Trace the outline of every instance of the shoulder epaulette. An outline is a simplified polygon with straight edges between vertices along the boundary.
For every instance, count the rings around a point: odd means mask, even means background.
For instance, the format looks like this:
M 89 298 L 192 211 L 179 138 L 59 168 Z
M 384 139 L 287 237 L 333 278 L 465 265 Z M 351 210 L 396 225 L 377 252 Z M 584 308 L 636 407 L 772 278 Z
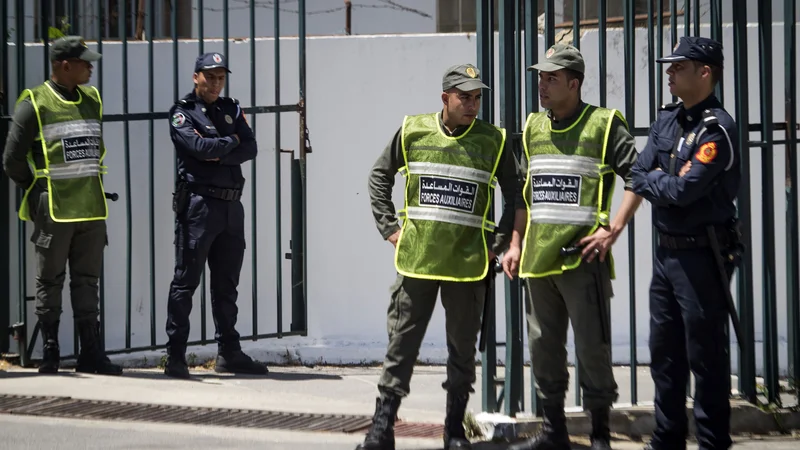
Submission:
M 188 99 L 183 98 L 185 99 L 180 99 L 174 103 L 176 106 L 189 107 L 193 106 L 195 101 Z
M 710 109 L 706 109 L 703 111 L 703 115 L 704 125 L 707 127 L 711 125 L 718 125 L 719 123 L 718 119 L 715 114 L 715 113 L 710 110 Z
M 231 103 L 237 105 L 239 104 L 239 100 L 235 98 L 231 97 L 220 97 L 220 99 L 221 101 Z
M 677 108 L 682 104 L 679 103 L 670 103 L 668 104 L 664 104 L 660 106 L 658 110 L 661 111 L 668 111 L 673 110 Z

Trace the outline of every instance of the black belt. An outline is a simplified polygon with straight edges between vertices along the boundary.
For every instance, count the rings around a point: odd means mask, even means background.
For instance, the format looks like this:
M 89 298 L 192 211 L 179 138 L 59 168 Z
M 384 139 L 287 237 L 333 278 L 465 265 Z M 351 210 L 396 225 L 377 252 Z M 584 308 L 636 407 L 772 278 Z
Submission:
M 711 247 L 711 243 L 709 237 L 706 235 L 680 236 L 671 235 L 658 231 L 659 247 L 676 250 L 693 249 Z M 730 240 L 727 234 L 727 230 L 717 230 L 717 236 L 720 241 L 719 245 L 723 248 L 730 244 Z
M 242 190 L 238 189 L 221 188 L 204 185 L 197 185 L 189 184 L 189 190 L 195 194 L 219 199 L 227 201 L 237 201 L 241 198 Z

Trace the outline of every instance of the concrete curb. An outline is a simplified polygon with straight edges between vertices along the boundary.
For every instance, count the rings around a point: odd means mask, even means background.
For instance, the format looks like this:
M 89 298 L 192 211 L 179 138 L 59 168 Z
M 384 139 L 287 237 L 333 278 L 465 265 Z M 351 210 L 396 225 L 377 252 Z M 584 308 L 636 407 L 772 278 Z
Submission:
M 731 401 L 731 435 L 772 435 L 789 433 L 800 430 L 800 410 L 792 409 L 783 409 L 772 412 L 766 412 L 747 402 L 741 401 Z M 542 422 L 541 418 L 531 417 L 512 418 L 504 415 L 482 413 L 474 416 L 487 439 L 497 439 L 514 440 L 536 433 Z M 612 433 L 629 437 L 639 441 L 645 436 L 651 436 L 655 428 L 655 416 L 653 407 L 642 406 L 640 407 L 627 407 L 612 409 L 610 427 Z M 591 431 L 591 422 L 588 413 L 580 412 L 567 412 L 567 427 L 571 435 L 589 435 Z M 696 431 L 691 402 L 687 406 L 687 415 L 689 419 L 689 433 L 692 437 Z

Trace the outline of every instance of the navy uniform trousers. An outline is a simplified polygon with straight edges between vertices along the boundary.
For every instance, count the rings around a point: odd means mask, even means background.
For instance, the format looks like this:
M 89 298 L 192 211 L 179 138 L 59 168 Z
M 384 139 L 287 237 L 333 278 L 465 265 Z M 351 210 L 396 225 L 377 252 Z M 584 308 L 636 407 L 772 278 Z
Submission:
M 695 377 L 694 415 L 697 428 L 699 449 L 726 449 L 732 444 L 729 435 L 730 410 L 729 397 L 730 390 L 729 355 L 725 326 L 728 322 L 727 300 L 711 248 L 677 249 L 659 247 L 656 251 L 650 294 L 650 336 L 651 372 L 656 388 L 655 405 L 658 428 L 654 431 L 653 442 L 655 449 L 685 449 L 688 426 L 686 410 L 686 391 L 690 369 Z M 728 264 L 726 284 L 729 284 L 734 267 Z
M 235 328 L 238 311 L 236 303 L 238 294 L 237 289 L 245 251 L 244 210 L 240 201 L 230 201 L 191 194 L 185 212 L 177 215 L 175 235 L 175 271 L 169 294 L 167 312 L 167 334 L 169 338 L 168 347 L 184 352 L 190 329 L 189 318 L 192 308 L 192 298 L 200 282 L 202 272 L 207 260 L 210 271 L 210 288 L 212 313 L 215 326 L 215 337 L 221 351 L 240 350 L 239 335 Z

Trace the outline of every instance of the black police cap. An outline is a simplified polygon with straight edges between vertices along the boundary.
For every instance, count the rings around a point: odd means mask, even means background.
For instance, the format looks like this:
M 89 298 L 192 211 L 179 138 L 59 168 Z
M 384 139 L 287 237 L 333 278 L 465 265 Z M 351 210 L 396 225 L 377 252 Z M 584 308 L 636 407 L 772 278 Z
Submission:
M 205 53 L 197 56 L 195 67 L 195 73 L 216 68 L 224 68 L 228 73 L 232 73 L 228 68 L 225 56 L 220 53 Z
M 724 60 L 721 43 L 715 40 L 703 37 L 689 36 L 687 37 L 681 37 L 672 54 L 656 60 L 659 63 L 669 63 L 690 60 L 697 61 L 722 68 Z

